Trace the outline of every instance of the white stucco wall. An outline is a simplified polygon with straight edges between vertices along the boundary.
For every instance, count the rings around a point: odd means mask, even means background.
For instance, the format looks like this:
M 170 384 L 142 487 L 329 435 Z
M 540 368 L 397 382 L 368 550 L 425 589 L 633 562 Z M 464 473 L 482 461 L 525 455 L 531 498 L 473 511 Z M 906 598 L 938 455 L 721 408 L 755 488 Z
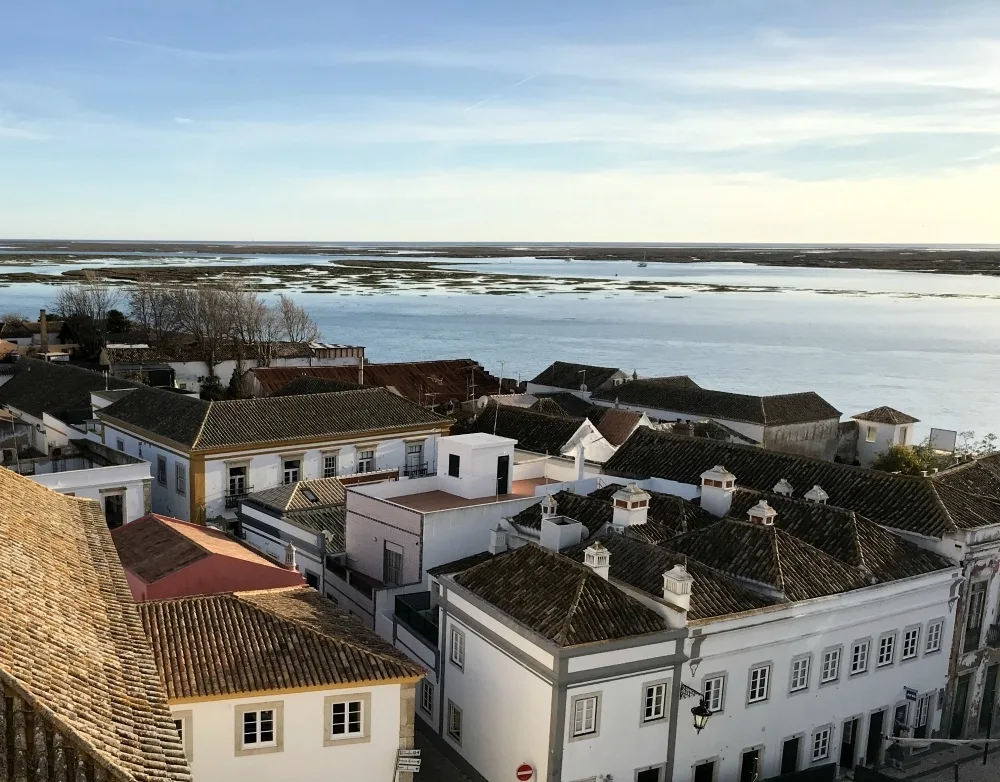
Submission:
M 677 741 L 674 780 L 690 782 L 696 764 L 710 758 L 717 759 L 719 779 L 737 778 L 743 751 L 762 745 L 761 778 L 779 775 L 783 741 L 801 735 L 799 769 L 811 767 L 811 740 L 816 729 L 832 725 L 830 756 L 822 762 L 839 761 L 844 721 L 856 717 L 861 721 L 854 756 L 863 755 L 868 735 L 868 720 L 871 713 L 886 709 L 884 731 L 891 730 L 895 706 L 905 702 L 905 686 L 934 697 L 929 712 L 929 729 L 936 729 L 940 717 L 935 696 L 946 683 L 954 618 L 948 605 L 954 570 L 794 605 L 774 611 L 694 627 L 685 647 L 691 661 L 683 666 L 684 684 L 703 692 L 705 679 L 724 672 L 726 678 L 724 710 L 713 715 L 702 734 Z M 771 664 L 769 698 L 762 703 L 747 704 L 748 680 L 750 668 L 766 662 Z M 811 653 L 808 690 L 789 693 L 792 659 Z M 820 685 L 822 654 L 831 647 L 842 647 L 838 681 Z M 870 637 L 868 672 L 850 676 L 853 642 Z M 894 663 L 877 669 L 878 639 L 886 632 L 896 632 Z M 921 628 L 917 658 L 902 661 L 903 631 L 916 625 Z M 928 622 L 945 620 L 940 651 L 925 654 Z M 911 702 L 911 724 L 915 707 Z
M 423 571 L 427 569 L 487 550 L 490 542 L 490 530 L 494 529 L 501 520 L 515 515 L 522 510 L 540 501 L 537 495 L 511 500 L 426 514 L 424 518 L 424 528 L 422 544 L 423 552 Z
M 79 498 L 93 499 L 99 501 L 103 509 L 104 492 L 123 490 L 125 498 L 125 523 L 141 518 L 146 513 L 145 502 L 144 483 L 150 480 L 150 466 L 146 462 L 138 464 L 118 465 L 33 475 L 29 477 L 36 482 L 63 494 L 72 494 Z
M 401 687 L 398 683 L 368 688 L 351 688 L 226 700 L 171 704 L 172 713 L 190 711 L 190 763 L 194 782 L 216 782 L 220 780 L 240 780 L 244 782 L 271 782 L 288 779 L 315 780 L 336 778 L 340 782 L 369 782 L 392 779 L 399 744 Z M 283 747 L 281 751 L 241 756 L 236 755 L 236 706 L 275 701 L 283 702 Z M 371 693 L 370 742 L 324 746 L 324 698 L 329 695 L 346 695 L 352 693 Z
M 143 459 L 148 463 L 151 477 L 151 508 L 152 512 L 191 522 L 189 493 L 192 484 L 188 459 L 186 454 L 137 437 L 128 432 L 117 429 L 112 424 L 104 424 L 103 439 L 95 438 L 106 446 Z M 158 479 L 158 459 L 161 455 L 167 462 L 167 479 L 165 484 L 161 484 Z M 183 494 L 179 493 L 176 486 L 176 473 L 177 465 L 181 466 L 186 476 Z M 124 448 L 118 449 L 118 440 L 121 440 Z
M 861 466 L 869 467 L 877 456 L 886 451 L 894 445 L 902 444 L 913 445 L 913 424 L 897 426 L 890 424 L 883 424 L 856 419 L 859 429 L 858 434 L 857 453 Z M 875 427 L 875 438 L 873 442 L 867 442 L 868 427 Z M 903 433 L 905 429 L 905 439 Z

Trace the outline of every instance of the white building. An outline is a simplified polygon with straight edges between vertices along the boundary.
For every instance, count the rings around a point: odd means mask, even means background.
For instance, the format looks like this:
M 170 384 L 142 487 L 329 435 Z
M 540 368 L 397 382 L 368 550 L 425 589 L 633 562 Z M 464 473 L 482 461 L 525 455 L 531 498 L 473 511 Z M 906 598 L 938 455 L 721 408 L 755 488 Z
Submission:
M 167 694 L 175 726 L 180 733 L 195 782 L 235 779 L 258 782 L 293 778 L 306 780 L 335 779 L 350 782 L 393 779 L 412 782 L 411 772 L 396 772 L 399 751 L 413 748 L 415 686 L 423 670 L 363 628 L 310 587 L 299 587 L 145 602 L 139 608 Z
M 438 438 L 449 430 L 452 422 L 381 388 L 334 393 L 211 402 L 158 389 L 142 388 L 95 412 L 101 429 L 95 435 L 106 445 L 150 461 L 153 466 L 152 506 L 155 512 L 190 521 L 221 517 L 234 518 L 239 503 L 253 492 L 310 479 L 337 477 L 344 482 L 426 473 L 435 460 Z
M 876 457 L 897 445 L 915 445 L 913 426 L 920 420 L 892 408 L 883 406 L 852 417 L 857 426 L 857 436 L 856 457 L 861 466 L 870 467 Z

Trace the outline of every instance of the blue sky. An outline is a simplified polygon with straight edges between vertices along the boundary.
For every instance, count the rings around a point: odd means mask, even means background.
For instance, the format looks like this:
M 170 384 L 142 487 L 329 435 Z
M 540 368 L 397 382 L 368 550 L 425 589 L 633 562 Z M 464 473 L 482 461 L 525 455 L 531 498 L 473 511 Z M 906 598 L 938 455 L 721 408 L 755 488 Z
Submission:
M 388 0 L 346 3 L 335 0 L 35 0 L 6 8 L 0 56 L 0 237 L 32 237 L 385 241 L 1000 242 L 1000 5 L 994 2 L 898 0 L 571 0 L 483 2 Z

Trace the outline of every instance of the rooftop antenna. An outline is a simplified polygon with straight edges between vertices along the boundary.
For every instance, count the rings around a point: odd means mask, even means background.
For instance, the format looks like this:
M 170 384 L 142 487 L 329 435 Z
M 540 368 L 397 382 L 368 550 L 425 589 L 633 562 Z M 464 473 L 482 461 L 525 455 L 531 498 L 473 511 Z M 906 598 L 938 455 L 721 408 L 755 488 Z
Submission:
M 501 360 L 501 373 L 499 381 L 500 389 L 500 395 L 502 395 L 502 387 L 503 375 L 504 367 L 506 362 Z M 493 435 L 496 436 L 496 433 L 498 421 L 498 416 L 499 404 L 496 404 L 497 409 L 495 413 L 495 418 L 494 422 Z

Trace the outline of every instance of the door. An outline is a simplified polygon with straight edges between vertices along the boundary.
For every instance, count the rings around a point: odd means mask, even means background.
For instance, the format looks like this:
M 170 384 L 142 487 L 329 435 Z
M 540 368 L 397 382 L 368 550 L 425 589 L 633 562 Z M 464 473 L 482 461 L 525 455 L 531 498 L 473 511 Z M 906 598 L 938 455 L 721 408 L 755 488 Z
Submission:
M 908 735 L 909 724 L 908 721 L 908 704 L 904 704 L 896 707 L 894 715 L 892 736 L 896 737 L 904 737 Z
M 880 711 L 870 715 L 869 721 L 865 760 L 867 765 L 874 765 L 879 758 L 880 751 L 883 745 L 883 725 L 885 713 Z
M 104 510 L 107 523 L 109 528 L 114 529 L 124 525 L 124 498 L 122 494 L 108 494 L 104 496 Z
M 247 490 L 246 479 L 246 467 L 241 466 L 239 467 L 230 467 L 229 472 L 229 496 L 244 496 Z
M 759 759 L 760 755 L 759 750 L 755 749 L 744 752 L 742 756 L 741 763 L 739 782 L 754 782 L 757 780 Z
M 505 455 L 498 458 L 497 465 L 497 487 L 496 491 L 497 495 L 506 495 L 509 491 L 509 465 L 510 459 L 509 455 Z
M 709 761 L 696 766 L 694 770 L 694 777 L 693 782 L 714 782 L 715 774 L 715 761 Z
M 855 761 L 857 749 L 857 735 L 860 725 L 860 721 L 856 719 L 844 721 L 842 736 L 842 743 L 839 764 L 841 768 L 848 769 L 853 769 Z
M 992 665 L 988 669 L 985 681 L 979 716 L 979 731 L 981 734 L 991 732 L 992 724 L 992 716 L 994 712 L 998 669 L 999 665 Z
M 961 738 L 963 731 L 969 691 L 970 685 L 971 673 L 959 678 L 956 688 L 955 697 L 952 706 L 952 713 L 949 737 L 954 739 Z
M 800 736 L 787 740 L 783 743 L 780 773 L 781 775 L 792 773 L 797 771 L 800 752 Z
M 650 768 L 638 772 L 635 778 L 635 782 L 661 782 L 660 772 L 660 768 Z

